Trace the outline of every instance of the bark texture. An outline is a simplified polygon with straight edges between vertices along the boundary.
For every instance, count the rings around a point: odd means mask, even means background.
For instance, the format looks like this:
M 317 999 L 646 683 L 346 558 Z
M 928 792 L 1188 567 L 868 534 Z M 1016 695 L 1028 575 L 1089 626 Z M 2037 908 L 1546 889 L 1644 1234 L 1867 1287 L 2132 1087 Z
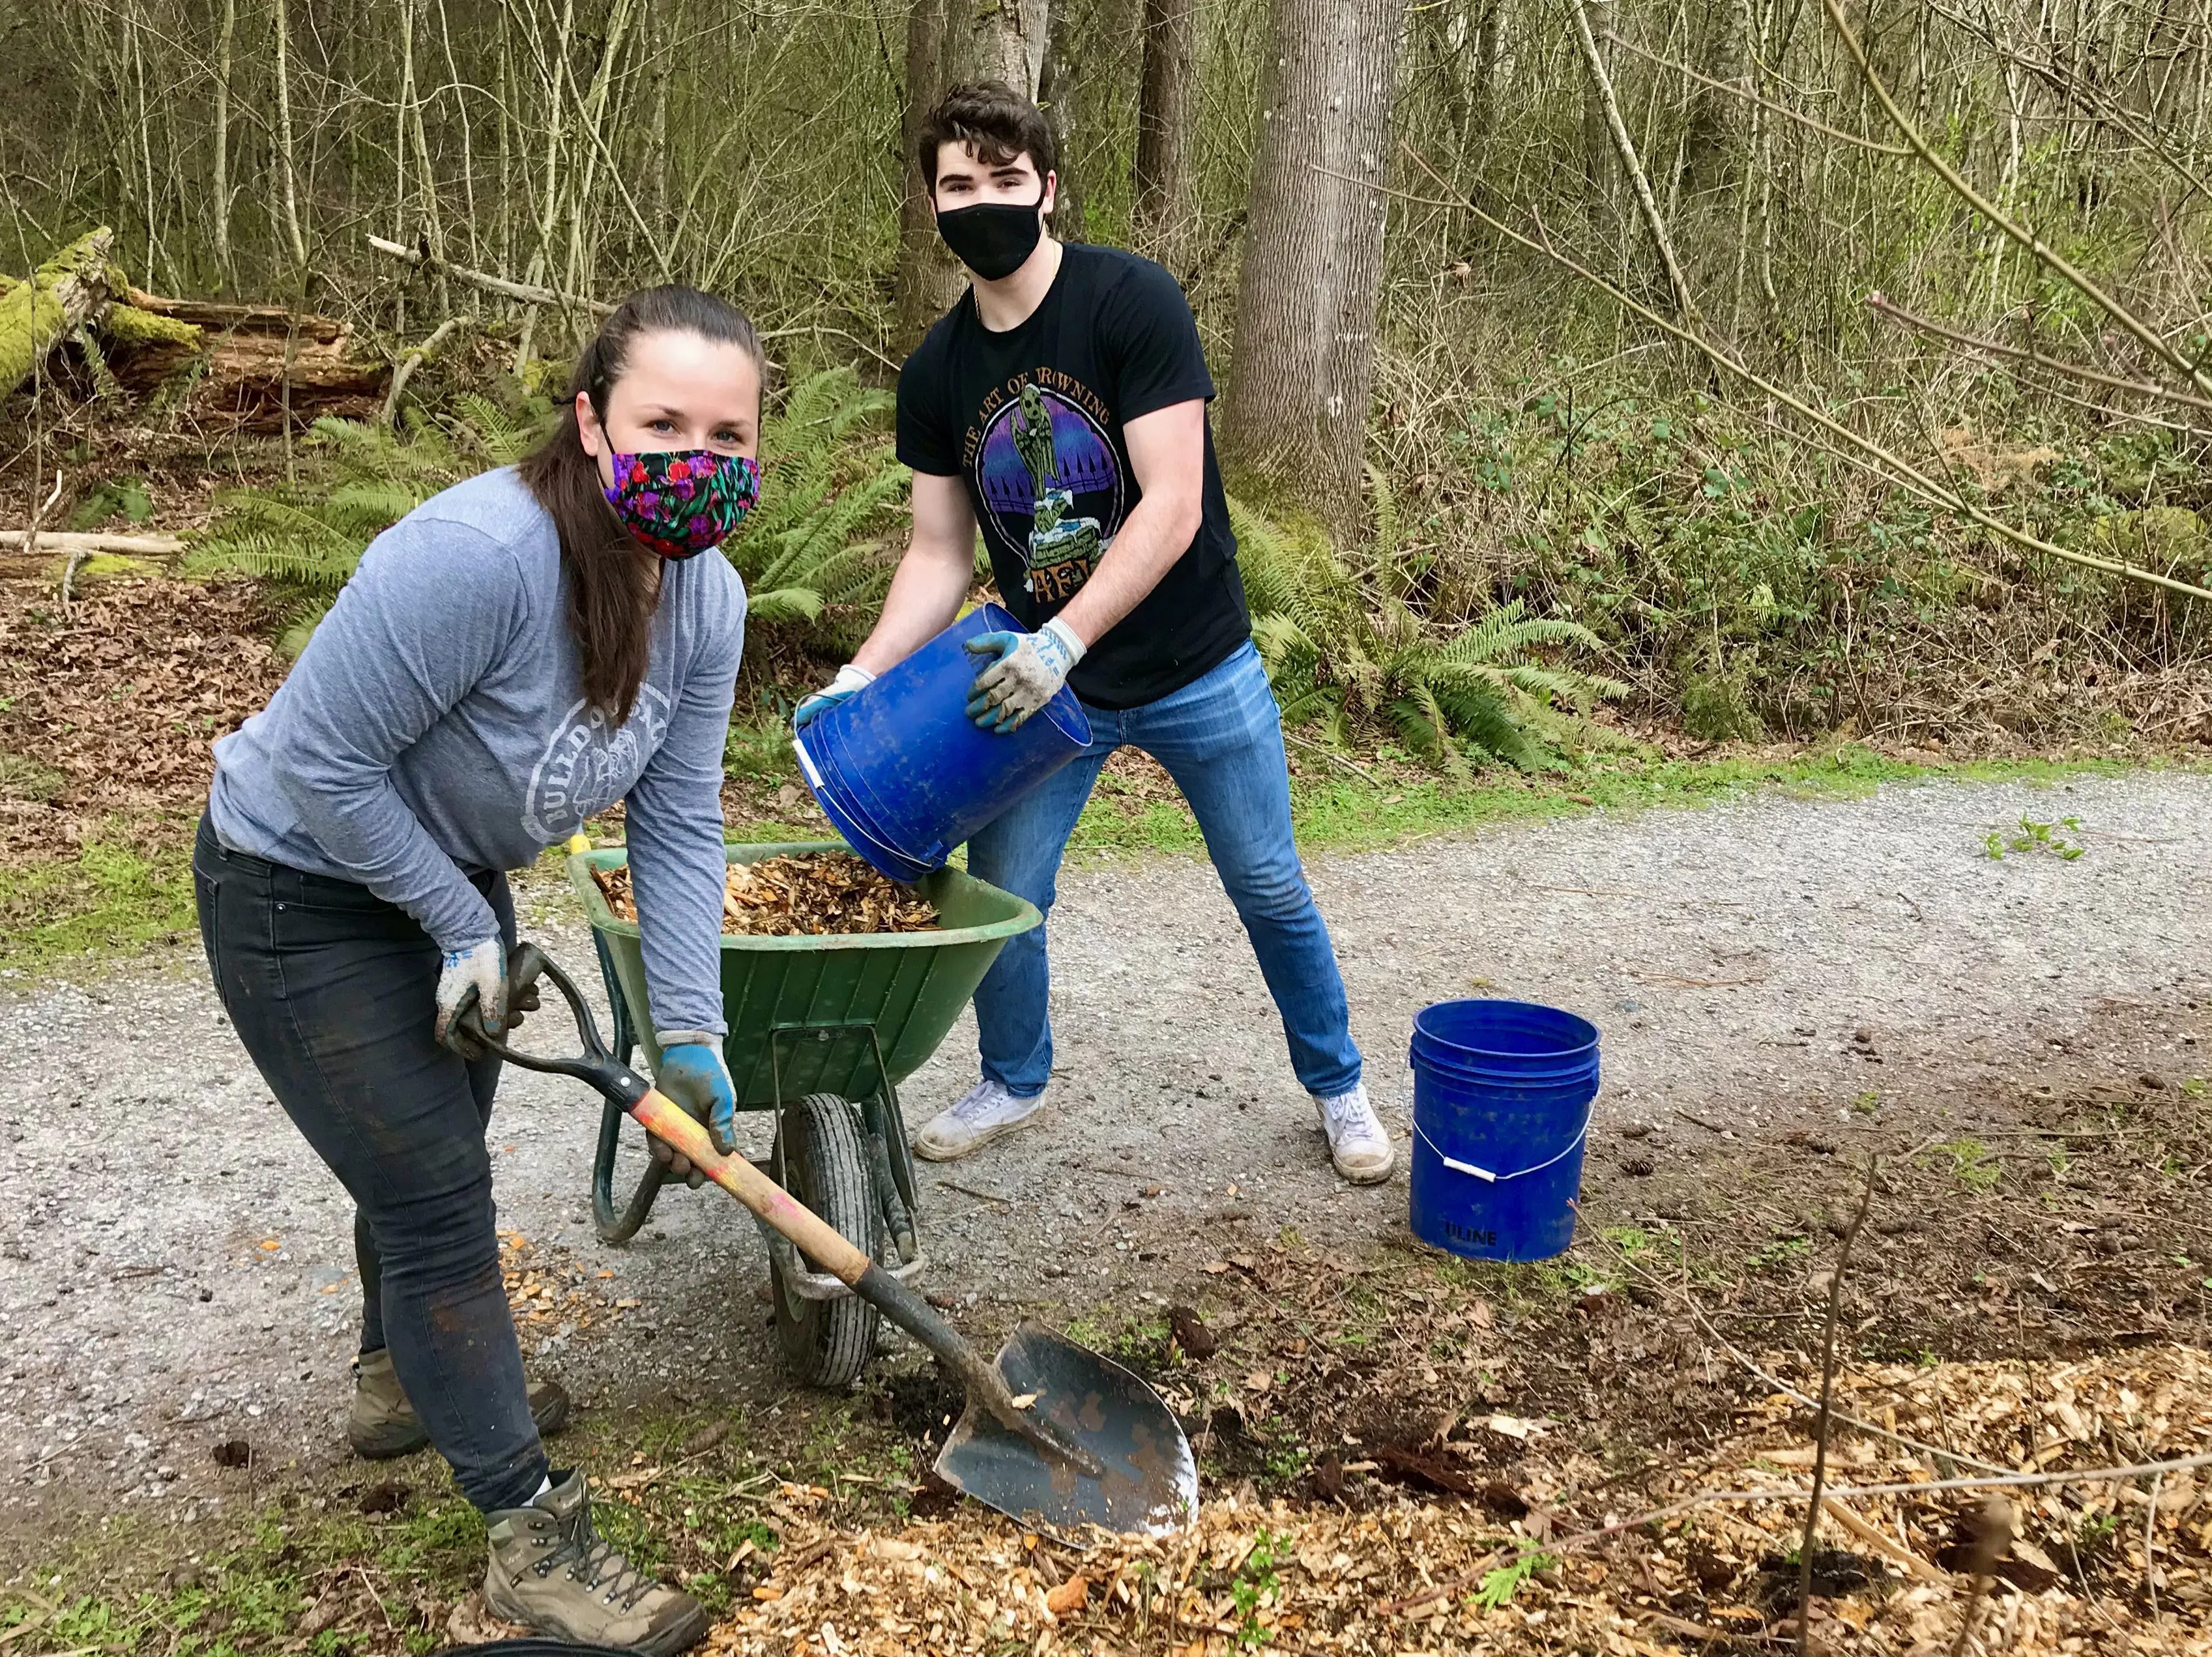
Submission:
M 1271 492 L 1307 502 L 1336 527 L 1355 522 L 1375 349 L 1374 332 L 1387 222 L 1392 103 L 1406 0 L 1276 0 L 1267 59 L 1269 70 L 1237 310 L 1236 358 L 1224 421 L 1224 446 L 1233 468 L 1261 479 Z
M 896 283 L 898 343 L 908 349 L 958 297 L 968 282 L 965 272 L 940 242 L 915 150 L 921 124 L 946 88 L 966 81 L 1000 80 L 1031 99 L 1037 97 L 1048 33 L 1048 0 L 912 0 L 907 46 L 902 167 L 906 182 L 901 212 L 901 247 Z
M 1197 73 L 1197 0 L 1144 0 L 1142 70 L 1136 149 L 1133 171 L 1136 238 L 1140 250 L 1178 270 L 1189 246 L 1194 197 L 1190 150 L 1191 106 Z

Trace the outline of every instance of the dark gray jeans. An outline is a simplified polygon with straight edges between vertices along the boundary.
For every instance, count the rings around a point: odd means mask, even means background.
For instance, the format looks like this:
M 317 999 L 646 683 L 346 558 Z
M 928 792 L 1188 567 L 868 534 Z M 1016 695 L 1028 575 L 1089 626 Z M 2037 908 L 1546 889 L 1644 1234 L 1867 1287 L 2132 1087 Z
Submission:
M 413 918 L 357 884 L 317 877 L 225 850 L 204 818 L 194 853 L 194 879 L 201 931 L 217 992 L 237 1033 L 277 1101 L 356 1203 L 356 1247 L 364 1294 L 362 1350 L 389 1344 L 397 1375 L 466 1497 L 485 1512 L 527 1504 L 549 1470 L 531 1415 L 520 1355 L 501 1280 L 486 1131 L 501 1065 L 495 1058 L 468 1064 L 432 1039 L 441 952 Z M 515 938 L 511 901 L 503 875 L 478 877 L 511 950 Z

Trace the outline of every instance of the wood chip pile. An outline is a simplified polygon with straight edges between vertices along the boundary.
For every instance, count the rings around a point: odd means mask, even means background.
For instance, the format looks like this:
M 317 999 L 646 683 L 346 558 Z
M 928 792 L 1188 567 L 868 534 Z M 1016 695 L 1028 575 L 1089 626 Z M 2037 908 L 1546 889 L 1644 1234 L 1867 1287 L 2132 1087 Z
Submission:
M 724 901 L 725 935 L 767 936 L 879 934 L 933 930 L 940 924 L 936 910 L 912 888 L 893 882 L 854 855 L 840 852 L 773 857 L 749 864 L 729 865 Z M 617 919 L 634 922 L 637 913 L 628 868 L 593 869 L 593 877 Z
M 1798 1547 L 1812 1455 L 1803 1405 L 1778 1393 L 1747 1411 L 1741 1429 L 1701 1463 L 1632 1482 L 1577 1452 L 1552 1462 L 1554 1478 L 1527 1481 L 1528 1512 L 1508 1521 L 1495 1505 L 1401 1498 L 1363 1511 L 1218 1493 L 1191 1531 L 1147 1543 L 1109 1538 L 1086 1553 L 1040 1540 L 969 1503 L 893 1534 L 841 1533 L 793 1508 L 768 1575 L 710 1636 L 707 1651 L 811 1654 L 1136 1650 L 1221 1657 L 1248 1652 L 1787 1651 L 1795 1644 Z M 2180 1458 L 2212 1450 L 2212 1366 L 2198 1350 L 2169 1345 L 2078 1361 L 1867 1367 L 1838 1379 L 1837 1408 L 1952 1453 L 1938 1457 L 1839 1423 L 1831 1441 L 1826 1515 L 1817 1539 L 1811 1649 L 1873 1654 L 1951 1651 L 1971 1606 L 1967 1652 L 2212 1652 L 2212 1481 L 2204 1473 L 2010 1490 L 2016 1539 L 1978 1596 L 1971 1536 L 1985 1491 L 1869 1496 L 1855 1488 L 1974 1475 L 1979 1460 L 2014 1472 L 2077 1470 Z M 1774 1501 L 1717 1503 L 1601 1533 L 1601 1528 L 1713 1490 L 1776 1491 Z M 1809 1391 L 1802 1361 L 1769 1357 L 1769 1369 Z

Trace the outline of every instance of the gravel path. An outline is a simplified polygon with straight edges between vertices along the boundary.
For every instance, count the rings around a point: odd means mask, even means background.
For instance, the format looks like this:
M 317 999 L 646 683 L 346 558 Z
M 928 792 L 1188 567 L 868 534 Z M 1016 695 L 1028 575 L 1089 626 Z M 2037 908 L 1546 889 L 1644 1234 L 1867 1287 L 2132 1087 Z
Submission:
M 1875 1091 L 1885 1120 L 1975 1117 L 2000 1089 L 2063 1071 L 2177 1081 L 2212 1069 L 2212 776 L 2147 773 L 2038 790 L 2015 785 L 1896 787 L 1852 803 L 1765 798 L 1705 810 L 1583 816 L 1314 862 L 1312 877 L 1337 940 L 1378 1101 L 1403 1142 L 1409 1018 L 1426 1001 L 1472 992 L 1521 995 L 1583 1011 L 1604 1030 L 1606 1071 L 1590 1178 L 1618 1181 L 1626 1127 L 1671 1188 L 1727 1179 L 1729 1135 L 1852 1132 L 1851 1102 Z M 17 1530 L 76 1503 L 190 1512 L 238 1485 L 211 1462 L 212 1445 L 246 1437 L 261 1469 L 311 1473 L 331 1461 L 357 1311 L 347 1202 L 273 1104 L 221 1017 L 192 952 L 0 1001 L 10 1058 L 0 1093 L 0 1528 Z M 1060 1071 L 1046 1123 L 953 1168 L 921 1168 L 931 1286 L 1000 1324 L 1021 1305 L 1134 1304 L 1188 1292 L 1195 1269 L 1237 1236 L 1292 1223 L 1309 1240 L 1358 1250 L 1404 1223 L 1405 1185 L 1348 1191 L 1330 1177 L 1249 948 L 1207 866 L 1158 859 L 1071 871 L 1054 925 Z M 590 1231 L 586 1185 L 599 1106 L 575 1084 L 513 1074 L 494 1122 L 501 1217 L 557 1292 L 526 1336 L 589 1405 L 778 1393 L 760 1245 L 719 1192 L 670 1192 L 632 1247 L 605 1249 Z M 2022 815 L 2080 817 L 2087 855 L 1984 857 L 1983 835 Z M 915 1124 L 972 1079 L 972 1030 L 964 1026 L 904 1091 Z M 591 957 L 561 891 L 529 896 L 530 930 L 573 964 Z

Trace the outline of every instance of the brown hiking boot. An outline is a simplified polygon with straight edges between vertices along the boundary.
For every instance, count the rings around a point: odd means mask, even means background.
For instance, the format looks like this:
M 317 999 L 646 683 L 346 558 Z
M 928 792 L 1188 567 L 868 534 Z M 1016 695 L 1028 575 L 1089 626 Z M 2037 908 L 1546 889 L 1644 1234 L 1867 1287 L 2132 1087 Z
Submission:
M 419 1417 L 400 1386 L 387 1348 L 361 1355 L 355 1363 L 356 1385 L 346 1425 L 346 1436 L 356 1454 L 367 1459 L 386 1459 L 408 1454 L 426 1447 L 429 1441 Z M 529 1402 L 533 1420 L 541 1436 L 555 1435 L 567 1424 L 571 1403 L 564 1389 L 554 1381 L 539 1381 L 529 1386 Z
M 705 1611 L 694 1599 L 638 1572 L 611 1544 L 597 1537 L 592 1524 L 586 1479 L 580 1471 L 569 1471 L 530 1505 L 486 1514 L 490 1557 L 483 1591 L 486 1607 L 495 1615 L 544 1635 L 590 1646 L 623 1648 L 659 1657 L 672 1657 L 702 1639 L 709 1626 Z

